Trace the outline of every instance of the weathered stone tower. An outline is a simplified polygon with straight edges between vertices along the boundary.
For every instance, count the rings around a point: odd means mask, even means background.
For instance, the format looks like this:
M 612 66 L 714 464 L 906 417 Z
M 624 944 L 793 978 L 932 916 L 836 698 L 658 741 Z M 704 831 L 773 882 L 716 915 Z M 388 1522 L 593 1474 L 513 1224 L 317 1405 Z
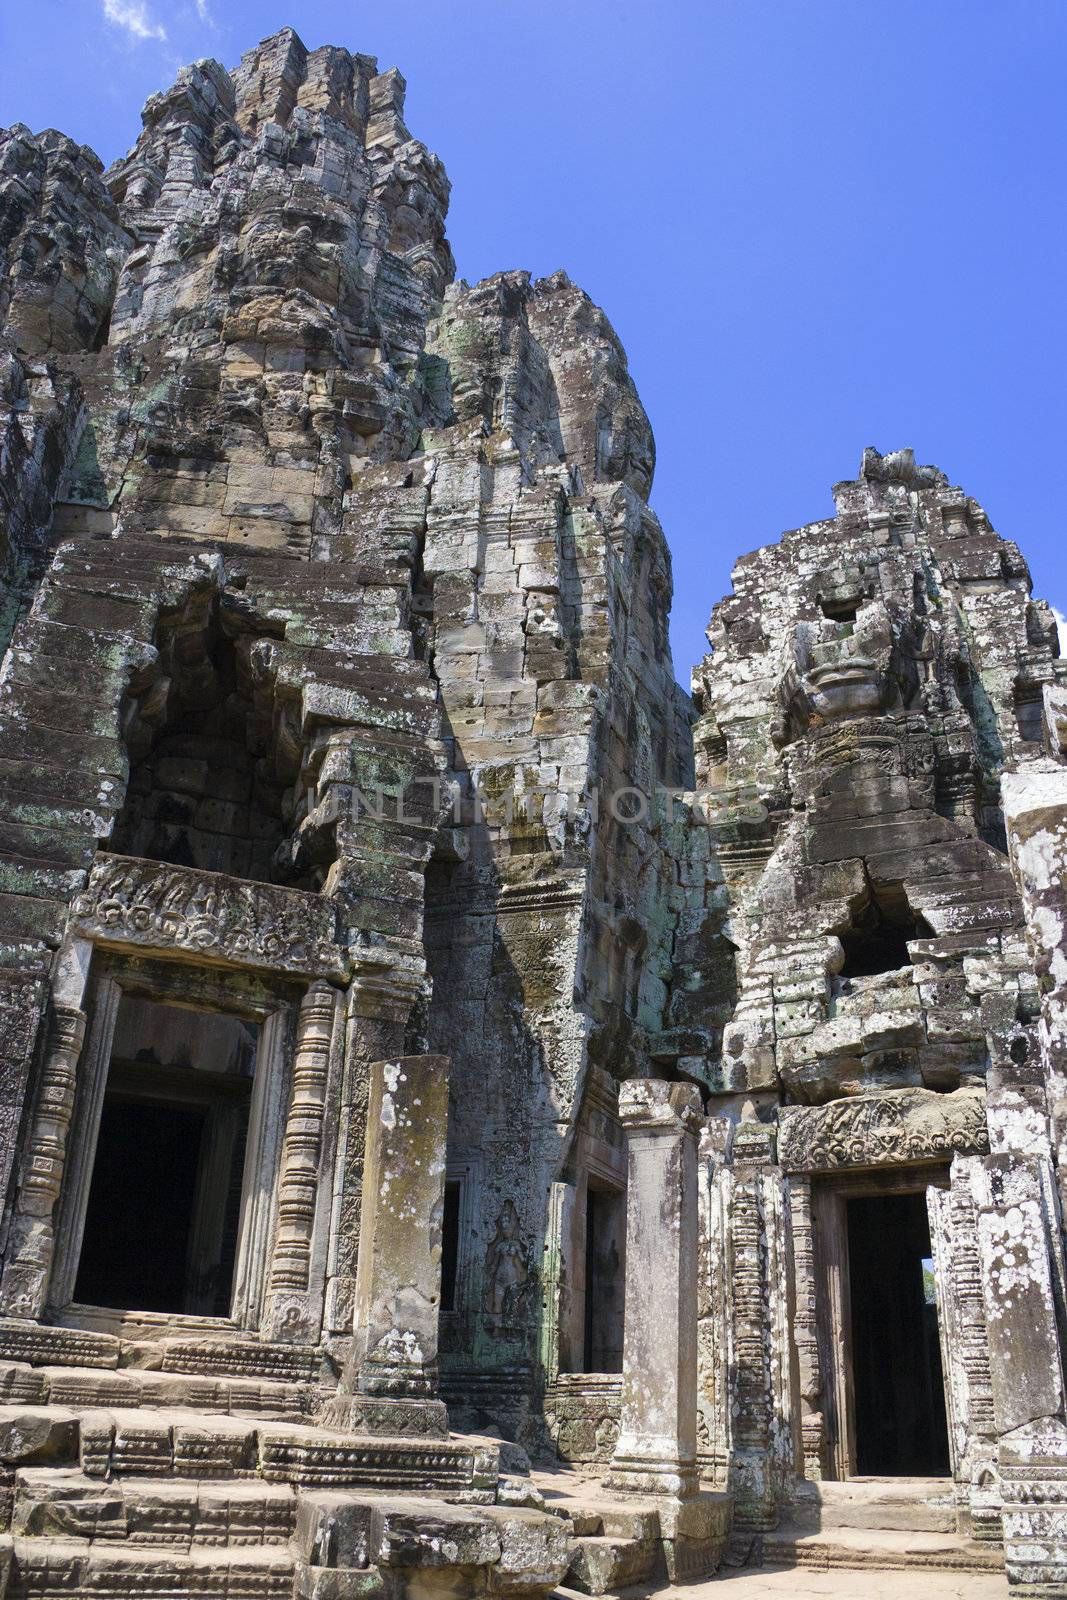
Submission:
M 563 1578 L 590 1591 L 710 1570 L 728 1537 L 802 1560 L 809 1531 L 857 1476 L 907 1481 L 962 1569 L 999 1564 L 1039 1594 L 1067 1585 L 1063 1237 L 1065 737 L 1057 636 L 1018 553 L 938 471 L 869 450 L 835 515 L 744 559 L 712 622 L 692 704 L 675 683 L 667 639 L 671 561 L 649 497 L 654 445 L 618 341 L 603 315 L 564 275 L 453 283 L 443 167 L 404 127 L 402 78 L 340 48 L 310 51 L 287 29 L 226 70 L 200 61 L 145 107 L 141 139 L 111 171 L 59 134 L 0 134 L 0 508 L 3 512 L 0 710 L 0 1154 L 5 1202 L 0 1307 L 0 1457 L 14 1542 L 3 1549 L 12 1593 L 288 1594 L 546 1592 Z M 529 1483 L 518 1448 L 606 1477 L 591 1506 Z

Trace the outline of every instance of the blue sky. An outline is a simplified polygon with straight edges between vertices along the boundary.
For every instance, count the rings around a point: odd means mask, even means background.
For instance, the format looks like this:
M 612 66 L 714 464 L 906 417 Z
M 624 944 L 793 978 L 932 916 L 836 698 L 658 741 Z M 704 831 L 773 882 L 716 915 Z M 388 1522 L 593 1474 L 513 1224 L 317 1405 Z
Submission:
M 1023 545 L 1040 594 L 1067 610 L 1064 371 L 1064 76 L 1067 51 L 1067 0 L 502 0 L 376 0 L 375 5 L 309 0 L 0 0 L 0 121 L 59 127 L 111 160 L 135 140 L 142 101 L 188 60 L 212 54 L 230 67 L 260 37 L 291 23 L 309 46 L 336 42 L 400 67 L 409 81 L 409 126 L 444 158 L 454 186 L 449 232 L 462 277 L 522 266 L 540 276 L 562 266 L 606 309 L 623 339 L 656 434 L 659 458 L 653 502 L 665 525 L 675 562 L 674 657 L 680 679 L 703 650 L 703 627 L 738 555 L 830 510 L 830 484 L 855 474 L 863 446 L 912 447 L 984 504 L 998 530 Z

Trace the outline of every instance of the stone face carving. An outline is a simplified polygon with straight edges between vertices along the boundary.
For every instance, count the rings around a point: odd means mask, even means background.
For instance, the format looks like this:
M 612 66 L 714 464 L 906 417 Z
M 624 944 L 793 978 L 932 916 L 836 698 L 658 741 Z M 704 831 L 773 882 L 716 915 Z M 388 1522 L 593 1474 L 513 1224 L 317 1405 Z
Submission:
M 201 60 L 147 103 L 137 143 L 110 171 L 60 134 L 0 131 L 0 1145 L 4 1396 L 36 1416 L 9 1424 L 91 1475 L 256 1476 L 293 1501 L 308 1487 L 434 1490 L 481 1506 L 375 1513 L 387 1588 L 410 1553 L 486 1552 L 493 1522 L 501 1560 L 468 1562 L 481 1585 L 534 1595 L 559 1583 L 563 1520 L 542 1520 L 531 1488 L 500 1481 L 497 1448 L 443 1437 L 449 1427 L 610 1466 L 610 1494 L 655 1493 L 658 1537 L 672 1579 L 713 1565 L 734 1514 L 740 1549 L 811 1506 L 818 1477 L 856 1471 L 846 1213 L 854 1198 L 927 1200 L 960 1529 L 1005 1544 L 1010 1579 L 1053 1594 L 1067 1571 L 1063 1481 L 1067 1410 L 1057 1327 L 1067 1300 L 1062 1231 L 1067 1141 L 1065 670 L 1050 609 L 1033 598 L 1022 554 L 940 470 L 868 448 L 826 517 L 741 558 L 687 697 L 676 684 L 667 640 L 671 558 L 651 508 L 652 432 L 608 319 L 564 273 L 453 282 L 444 167 L 406 128 L 400 74 L 283 29 L 229 70 Z M 244 1084 L 220 1060 L 156 1061 L 165 1023 L 111 1061 L 122 983 L 138 1003 L 220 1014 L 259 1036 L 241 1169 L 198 1189 L 196 1226 L 219 1242 L 245 1228 L 235 1296 L 191 1329 L 180 1306 L 49 1305 L 49 1271 L 71 1299 L 86 1201 L 110 1072 L 136 1098 L 159 1067 L 169 1096 L 216 1078 L 212 1150 L 241 1149 Z M 579 1369 L 616 1364 L 619 1330 L 587 1327 L 589 1295 L 620 1305 L 620 1210 L 628 1186 L 624 1374 Z M 62 1557 L 66 1588 L 116 1587 L 93 1552 Z M 326 1593 L 333 1581 L 295 1556 L 269 1583 Z M 54 1558 L 31 1538 L 15 1585 L 47 1588 Z M 340 1539 L 332 1503 L 308 1508 L 323 1553 Z M 193 1563 L 173 1580 L 230 1589 L 238 1576 Z M 68 1482 L 55 1515 L 84 1527 Z M 596 1549 L 580 1549 L 570 1579 L 594 1570 Z

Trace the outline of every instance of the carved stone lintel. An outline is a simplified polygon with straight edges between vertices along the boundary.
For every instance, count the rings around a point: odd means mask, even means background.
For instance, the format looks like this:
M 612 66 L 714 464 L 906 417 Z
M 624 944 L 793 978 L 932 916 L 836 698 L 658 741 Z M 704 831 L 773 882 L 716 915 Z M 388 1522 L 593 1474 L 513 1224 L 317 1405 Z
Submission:
M 344 951 L 336 941 L 336 909 L 328 899 L 305 891 L 235 879 L 228 875 L 130 857 L 100 854 L 95 862 L 85 889 L 73 905 L 73 925 L 82 936 L 98 944 L 158 951 L 178 960 L 223 961 L 228 965 L 280 972 L 289 976 L 344 977 Z
M 33 1123 L 27 1147 L 21 1186 L 11 1230 L 8 1258 L 0 1288 L 0 1307 L 6 1314 L 32 1318 L 40 1315 L 44 1307 L 55 1247 L 54 1210 L 61 1190 L 77 1080 L 77 1065 L 85 1034 L 86 1014 L 80 1009 L 56 1005 L 52 1012 L 48 1048 L 43 1066 Z
M 832 1171 L 841 1168 L 858 1169 L 925 1160 L 944 1160 L 956 1154 L 980 1154 L 988 1150 L 984 1091 L 965 1087 L 947 1095 L 913 1087 L 876 1094 L 842 1098 L 820 1106 L 788 1106 L 780 1112 L 778 1151 L 782 1168 L 794 1172 Z

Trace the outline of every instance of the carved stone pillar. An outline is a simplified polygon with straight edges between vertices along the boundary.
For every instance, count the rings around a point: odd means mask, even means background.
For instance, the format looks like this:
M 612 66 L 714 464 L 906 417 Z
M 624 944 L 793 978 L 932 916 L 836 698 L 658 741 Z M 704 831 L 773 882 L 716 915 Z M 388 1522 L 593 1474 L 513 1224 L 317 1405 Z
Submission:
M 988 1335 L 991 1385 L 998 1444 L 1006 1566 L 1009 1584 L 1026 1586 L 1028 1593 L 1058 1595 L 1067 1590 L 1067 1394 L 1058 1313 L 1063 1303 L 1063 1267 L 1056 1187 L 1051 1163 L 1010 1152 L 975 1158 L 968 1165 L 977 1212 L 979 1252 Z
M 621 1430 L 606 1483 L 612 1489 L 642 1493 L 657 1492 L 683 1498 L 696 1492 L 697 1337 L 697 1137 L 702 1121 L 700 1094 L 694 1085 L 640 1079 L 620 1086 L 619 1109 L 628 1140 L 628 1177 L 625 1314 Z
M 80 1008 L 53 1004 L 48 1044 L 24 1159 L 22 1181 L 10 1232 L 7 1261 L 0 1286 L 0 1308 L 5 1314 L 30 1318 L 40 1317 L 44 1308 L 55 1247 L 54 1211 L 61 1190 L 66 1159 L 68 1134 L 74 1107 L 77 1067 L 85 1032 L 86 1015 Z
M 371 1068 L 353 1347 L 341 1394 L 330 1406 L 330 1422 L 372 1434 L 447 1437 L 449 1416 L 438 1394 L 437 1354 L 441 1283 L 441 1244 L 447 1144 L 449 1058 L 429 1055 L 375 1062 Z
M 953 1470 L 957 1485 L 957 1501 L 962 1514 L 961 1530 L 978 1539 L 999 1540 L 1002 1535 L 996 1426 L 994 1421 L 987 1330 L 977 1238 L 977 1218 L 966 1161 L 955 1158 L 950 1190 L 927 1190 L 938 1316 Z
M 316 1294 L 312 1282 L 312 1254 L 320 1186 L 327 1087 L 338 992 L 324 981 L 311 985 L 300 1005 L 292 1071 L 292 1090 L 283 1139 L 276 1230 L 267 1287 L 268 1298 L 266 1324 L 270 1337 L 287 1342 L 306 1342 L 317 1338 L 322 1316 L 321 1285 Z
M 814 1230 L 810 1178 L 795 1177 L 789 1181 L 789 1196 L 795 1295 L 794 1339 L 797 1352 L 800 1406 L 800 1427 L 804 1475 L 810 1480 L 819 1480 L 824 1476 L 826 1435 L 823 1405 L 823 1377 L 819 1347 L 817 1316 L 818 1304 L 814 1252 Z
M 698 1199 L 699 1221 L 698 1324 L 698 1424 L 697 1458 L 701 1480 L 726 1484 L 731 1438 L 731 1413 L 729 1387 L 731 1360 L 731 1290 L 726 1235 L 725 1189 L 729 1171 L 725 1165 L 732 1127 L 727 1117 L 710 1115 L 700 1138 Z
M 783 1445 L 787 1430 L 779 1422 L 782 1377 L 780 1346 L 786 1340 L 781 1316 L 784 1290 L 781 1280 L 784 1223 L 781 1174 L 774 1164 L 774 1130 L 746 1114 L 734 1132 L 728 1224 L 733 1314 L 734 1396 L 733 1431 L 729 1483 L 735 1497 L 735 1523 L 762 1531 L 777 1526 L 777 1504 L 784 1466 Z
M 408 1024 L 415 1006 L 429 994 L 422 951 L 391 944 L 371 945 L 364 942 L 354 948 L 346 1030 L 344 1071 L 341 1089 L 337 1195 L 331 1228 L 331 1250 L 326 1301 L 326 1325 L 331 1332 L 343 1337 L 351 1334 L 354 1318 L 371 1067 L 374 1062 L 404 1055 Z

